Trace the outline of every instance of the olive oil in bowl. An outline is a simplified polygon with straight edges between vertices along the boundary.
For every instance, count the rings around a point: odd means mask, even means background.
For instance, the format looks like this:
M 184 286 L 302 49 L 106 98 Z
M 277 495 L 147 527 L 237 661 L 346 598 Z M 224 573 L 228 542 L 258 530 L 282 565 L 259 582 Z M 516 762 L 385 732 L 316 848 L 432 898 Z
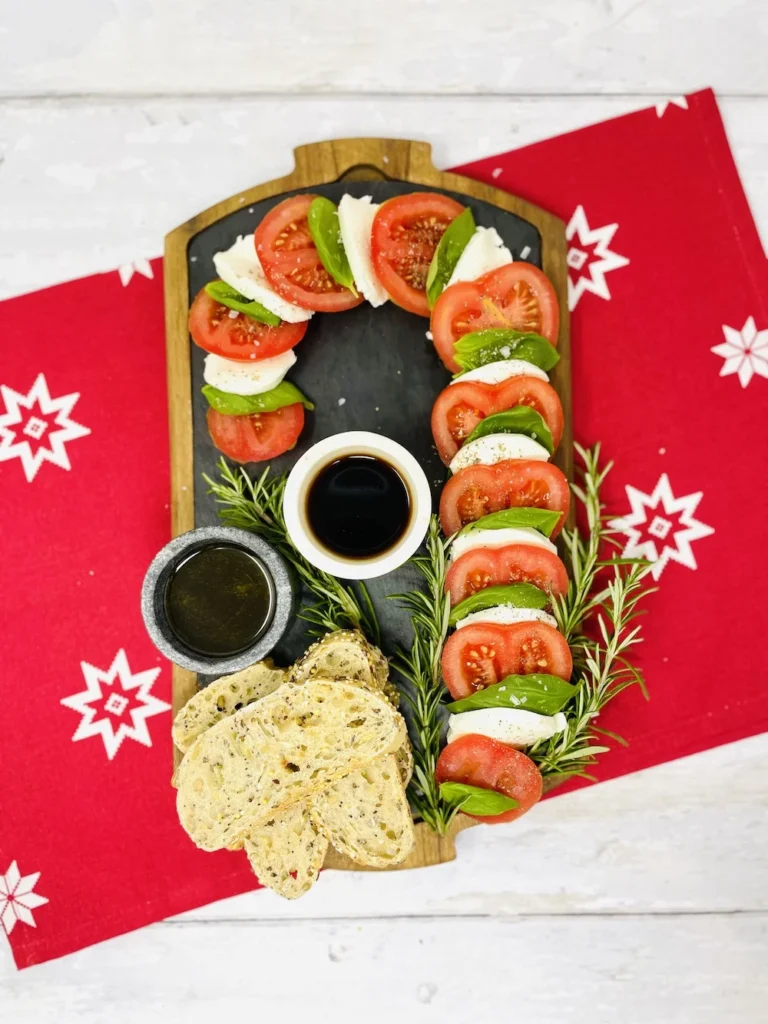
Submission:
M 174 568 L 167 580 L 164 597 L 165 614 L 169 627 L 179 642 L 193 653 L 207 657 L 225 657 L 237 654 L 251 647 L 268 628 L 274 616 L 275 604 L 275 590 L 271 575 L 259 558 L 251 552 L 231 544 L 211 544 L 197 549 L 186 555 Z

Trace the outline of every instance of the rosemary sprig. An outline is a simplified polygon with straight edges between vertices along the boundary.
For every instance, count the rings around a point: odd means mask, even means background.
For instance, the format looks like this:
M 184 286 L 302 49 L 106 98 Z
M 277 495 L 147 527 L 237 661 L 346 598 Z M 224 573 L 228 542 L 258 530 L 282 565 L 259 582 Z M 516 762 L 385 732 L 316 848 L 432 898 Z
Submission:
M 314 603 L 303 607 L 299 616 L 310 624 L 309 635 L 322 636 L 327 632 L 343 628 L 358 628 L 376 645 L 380 645 L 380 629 L 377 616 L 366 587 L 363 583 L 345 585 L 333 576 L 312 566 L 293 545 L 287 532 L 282 510 L 282 501 L 287 475 L 270 475 L 269 467 L 253 482 L 243 468 L 234 472 L 222 457 L 218 465 L 221 481 L 216 482 L 204 473 L 203 477 L 220 508 L 218 514 L 224 524 L 256 532 L 276 548 L 292 565 L 301 581 L 314 597 Z
M 409 650 L 398 648 L 391 665 L 411 684 L 403 693 L 411 707 L 415 733 L 413 745 L 415 768 L 408 794 L 412 804 L 423 819 L 438 834 L 444 835 L 458 809 L 441 798 L 435 778 L 435 767 L 440 750 L 443 719 L 439 711 L 445 690 L 442 681 L 440 657 L 447 633 L 450 608 L 449 596 L 445 593 L 446 559 L 449 541 L 442 539 L 438 517 L 432 515 L 426 541 L 426 553 L 411 560 L 424 577 L 425 588 L 391 596 L 410 612 L 413 629 L 413 641 Z
M 585 508 L 588 532 L 584 537 L 577 527 L 564 530 L 562 536 L 570 571 L 569 592 L 553 604 L 559 628 L 571 645 L 577 679 L 573 701 L 565 710 L 567 728 L 561 733 L 532 747 L 528 752 L 545 776 L 578 776 L 592 779 L 587 769 L 596 761 L 596 755 L 610 749 L 599 741 L 602 735 L 624 744 L 622 737 L 597 727 L 595 720 L 610 701 L 629 686 L 638 684 L 647 698 L 643 676 L 627 657 L 628 650 L 641 641 L 640 627 L 633 622 L 639 613 L 637 602 L 656 589 L 642 585 L 650 567 L 646 561 L 604 556 L 605 545 L 618 546 L 606 517 L 600 489 L 612 467 L 612 462 L 600 469 L 600 444 L 586 450 L 577 444 L 576 449 L 583 463 L 581 471 L 582 483 L 572 485 L 572 491 Z M 594 618 L 599 636 L 587 636 L 584 631 Z M 614 576 L 604 583 L 605 573 L 611 569 Z

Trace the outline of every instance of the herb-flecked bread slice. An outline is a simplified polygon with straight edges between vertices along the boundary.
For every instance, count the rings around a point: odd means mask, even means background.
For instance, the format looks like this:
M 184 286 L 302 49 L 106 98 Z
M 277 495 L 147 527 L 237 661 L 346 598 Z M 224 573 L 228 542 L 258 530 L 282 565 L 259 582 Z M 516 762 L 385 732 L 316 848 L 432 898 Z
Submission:
M 317 828 L 337 850 L 363 866 L 383 868 L 400 863 L 408 856 L 414 845 L 414 834 L 412 818 L 395 757 L 389 756 L 380 758 L 361 769 L 346 776 L 310 798 L 310 817 Z
M 414 766 L 414 758 L 410 740 L 406 737 L 401 747 L 396 750 L 394 754 L 403 788 L 407 788 L 412 778 Z
M 406 736 L 404 720 L 382 696 L 348 683 L 314 679 L 303 685 L 288 684 L 208 729 L 190 746 L 178 770 L 177 810 L 182 825 L 198 847 L 210 851 L 228 847 L 283 810 L 401 746 Z
M 388 661 L 380 650 L 366 640 L 362 633 L 356 630 L 338 630 L 327 634 L 309 647 L 304 656 L 294 665 L 290 675 L 290 682 L 301 683 L 315 677 L 355 682 L 372 690 L 382 692 L 395 707 L 399 706 L 400 693 L 389 680 L 389 668 Z
M 173 742 L 180 751 L 185 752 L 198 736 L 224 718 L 273 692 L 288 679 L 289 670 L 275 667 L 271 660 L 266 660 L 250 666 L 239 672 L 219 678 L 195 693 L 177 714 L 172 727 Z
M 314 883 L 323 864 L 328 847 L 328 841 L 312 822 L 306 801 L 293 805 L 252 831 L 244 842 L 244 848 L 252 868 L 260 882 L 287 899 L 296 899 L 308 891 Z

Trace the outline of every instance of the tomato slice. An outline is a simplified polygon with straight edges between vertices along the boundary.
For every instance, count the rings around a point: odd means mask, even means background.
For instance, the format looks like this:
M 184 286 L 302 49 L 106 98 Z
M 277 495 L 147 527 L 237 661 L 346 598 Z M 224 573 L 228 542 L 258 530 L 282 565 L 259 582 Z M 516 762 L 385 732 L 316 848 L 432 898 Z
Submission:
M 304 426 L 304 408 L 300 402 L 270 412 L 247 415 L 225 415 L 210 407 L 207 414 L 208 429 L 215 446 L 229 458 L 240 463 L 268 461 L 293 448 Z
M 568 578 L 565 566 L 557 555 L 541 547 L 525 544 L 514 544 L 499 548 L 478 548 L 467 551 L 452 564 L 446 577 L 446 589 L 450 594 L 452 606 L 486 587 L 521 582 L 529 582 L 550 594 L 559 596 L 566 594 L 568 587 Z
M 322 264 L 310 232 L 307 218 L 310 205 L 315 196 L 311 194 L 301 194 L 289 198 L 276 205 L 264 218 L 255 230 L 255 247 L 264 272 L 272 288 L 285 299 L 305 309 L 323 312 L 338 312 L 353 308 L 363 301 L 362 295 L 355 296 L 349 289 L 335 281 Z
M 491 466 L 475 465 L 461 470 L 448 481 L 443 489 L 440 502 L 440 516 L 442 529 L 446 536 L 453 534 L 468 522 L 472 522 L 489 513 L 515 507 L 537 507 L 563 512 L 562 516 L 552 534 L 553 539 L 558 535 L 567 517 L 570 506 L 570 493 L 567 481 L 561 470 L 551 463 L 534 460 L 515 459 L 503 461 Z
M 479 622 L 455 631 L 443 647 L 441 664 L 444 681 L 453 698 L 458 700 L 499 682 L 511 674 L 545 673 L 555 675 L 568 681 L 572 672 L 572 658 L 569 646 L 561 633 L 547 623 L 532 621 L 506 625 Z
M 540 414 L 549 427 L 555 448 L 562 437 L 564 417 L 561 403 L 556 391 L 547 382 L 535 377 L 521 375 L 494 385 L 475 381 L 460 382 L 449 385 L 437 396 L 431 415 L 431 425 L 433 437 L 442 461 L 448 465 L 477 424 L 488 415 L 508 410 L 518 405 L 527 405 Z
M 430 315 L 426 292 L 426 279 L 435 250 L 448 224 L 464 211 L 464 207 L 449 197 L 437 193 L 419 192 L 393 198 L 382 204 L 374 219 L 371 240 L 372 259 L 376 275 L 394 303 L 413 313 L 426 317 Z
M 514 820 L 524 814 L 541 798 L 543 786 L 541 774 L 533 761 L 522 752 L 486 736 L 473 734 L 464 736 L 447 745 L 442 751 L 437 761 L 435 775 L 438 784 L 448 781 L 458 782 L 502 793 L 518 802 L 518 807 L 494 816 L 469 815 L 480 822 L 498 824 Z
M 261 323 L 241 313 L 232 317 L 233 310 L 216 302 L 202 288 L 193 301 L 189 315 L 189 330 L 194 342 L 205 351 L 230 359 L 244 361 L 271 358 L 293 348 L 305 335 L 308 322 L 292 323 L 283 322 L 275 327 Z
M 554 289 L 545 274 L 532 264 L 518 261 L 492 271 L 473 282 L 459 282 L 446 288 L 439 297 L 432 311 L 430 326 L 437 352 L 447 368 L 455 373 L 461 370 L 454 358 L 454 343 L 466 333 L 495 328 L 512 328 L 520 331 L 537 333 L 556 345 L 559 325 L 559 309 Z

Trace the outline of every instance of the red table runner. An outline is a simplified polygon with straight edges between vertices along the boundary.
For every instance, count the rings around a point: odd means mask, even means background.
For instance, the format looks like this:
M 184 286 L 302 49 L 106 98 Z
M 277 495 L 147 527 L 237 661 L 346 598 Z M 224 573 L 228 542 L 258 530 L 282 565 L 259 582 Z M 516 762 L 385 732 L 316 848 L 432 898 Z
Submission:
M 170 669 L 152 647 L 141 622 L 138 597 L 144 570 L 170 534 L 161 262 L 141 262 L 0 304 L 0 522 L 4 543 L 0 572 L 3 626 L 0 720 L 0 919 L 19 967 L 38 963 L 194 907 L 256 887 L 244 857 L 198 852 L 177 824 L 170 778 Z M 650 558 L 660 589 L 650 600 L 642 658 L 653 700 L 629 690 L 603 717 L 631 743 L 602 757 L 597 772 L 604 779 L 759 732 L 768 727 L 763 691 L 768 657 L 760 640 L 765 615 L 754 597 L 753 579 L 768 568 L 768 557 L 758 545 L 747 557 L 740 548 L 745 515 L 759 515 L 768 498 L 768 477 L 761 471 L 768 447 L 764 418 L 768 382 L 768 266 L 738 178 L 712 93 L 705 91 L 458 169 L 558 212 L 568 226 L 576 437 L 586 444 L 602 439 L 604 455 L 617 461 L 606 490 L 628 553 Z M 747 477 L 753 490 L 749 508 L 736 517 L 731 480 Z M 56 332 L 42 330 L 44 309 L 55 310 Z

